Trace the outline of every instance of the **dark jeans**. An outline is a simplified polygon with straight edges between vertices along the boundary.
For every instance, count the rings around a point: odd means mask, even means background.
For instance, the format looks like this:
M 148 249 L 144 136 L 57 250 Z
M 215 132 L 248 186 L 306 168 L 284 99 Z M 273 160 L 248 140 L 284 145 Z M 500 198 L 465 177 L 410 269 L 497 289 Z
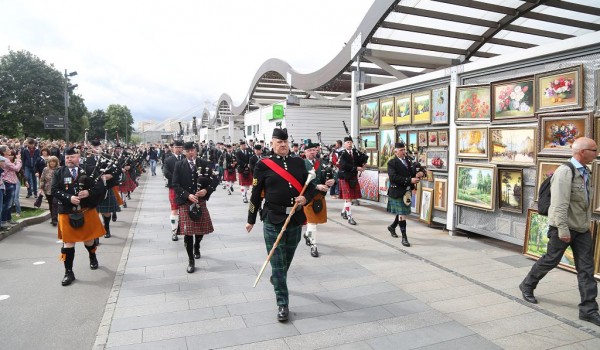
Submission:
M 1 219 L 2 222 L 10 221 L 11 219 L 11 208 L 13 204 L 13 194 L 15 190 L 16 186 L 15 184 L 10 184 L 12 183 L 5 182 L 5 189 L 3 199 L 3 201 Z
M 579 307 L 579 311 L 580 315 L 589 315 L 598 311 L 598 305 L 595 299 L 598 293 L 597 284 L 594 277 L 593 246 L 590 231 L 583 233 L 570 230 L 571 238 L 571 242 L 567 243 L 560 240 L 558 236 L 558 231 L 556 227 L 551 226 L 548 232 L 549 240 L 547 247 L 547 251 L 534 265 L 522 283 L 526 290 L 534 290 L 537 286 L 540 280 L 550 271 L 558 265 L 565 251 L 569 245 L 571 246 L 574 256 L 577 273 L 578 284 L 581 300 Z
M 51 222 L 52 222 L 56 223 L 58 219 L 58 200 L 51 195 L 50 195 L 45 194 L 46 198 L 49 205 L 49 209 L 51 214 Z
M 29 186 L 27 190 L 27 195 L 30 196 L 34 193 L 37 195 L 37 188 L 38 190 L 37 180 L 34 169 L 29 169 L 31 168 L 24 167 L 24 171 L 26 179 L 27 183 L 28 182 Z
M 285 231 L 270 261 L 272 272 L 272 281 L 276 297 L 277 305 L 289 305 L 289 295 L 287 285 L 287 272 L 293 259 L 297 246 L 301 239 L 301 226 L 288 226 Z M 263 223 L 263 232 L 268 254 L 272 248 L 284 223 L 277 225 L 270 224 L 266 219 Z

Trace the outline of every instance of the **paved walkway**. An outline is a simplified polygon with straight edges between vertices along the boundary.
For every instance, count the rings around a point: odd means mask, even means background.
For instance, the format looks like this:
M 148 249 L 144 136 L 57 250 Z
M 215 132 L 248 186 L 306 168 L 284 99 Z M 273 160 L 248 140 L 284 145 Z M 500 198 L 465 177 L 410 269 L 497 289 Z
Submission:
M 399 239 L 390 238 L 386 228 L 392 218 L 379 207 L 365 205 L 352 208 L 358 226 L 351 227 L 340 218 L 341 201 L 328 199 L 330 223 L 319 226 L 319 259 L 310 257 L 308 248 L 301 242 L 289 273 L 291 320 L 284 324 L 276 322 L 276 306 L 268 269 L 256 289 L 252 284 L 266 256 L 261 223 L 249 234 L 245 232 L 246 208 L 238 194 L 229 196 L 222 190 L 216 191 L 208 204 L 216 231 L 204 238 L 196 273 L 186 274 L 187 258 L 182 241 L 171 242 L 167 191 L 160 177 L 149 177 L 127 241 L 115 283 L 96 341 L 96 348 L 125 349 L 353 349 L 551 349 L 600 349 L 600 327 L 578 320 L 577 306 L 579 298 L 575 274 L 559 270 L 552 271 L 540 284 L 535 293 L 541 303 L 537 306 L 522 301 L 517 286 L 533 262 L 520 254 L 520 248 L 488 238 L 451 237 L 441 230 L 430 228 L 413 220 L 407 222 L 411 248 L 402 247 Z

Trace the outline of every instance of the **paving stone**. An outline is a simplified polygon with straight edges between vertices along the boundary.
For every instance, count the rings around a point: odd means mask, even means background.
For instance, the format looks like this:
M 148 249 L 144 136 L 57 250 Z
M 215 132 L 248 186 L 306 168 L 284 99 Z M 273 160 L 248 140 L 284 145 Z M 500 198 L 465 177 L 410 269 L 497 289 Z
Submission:
M 107 344 L 107 347 L 111 347 L 125 345 L 140 343 L 142 342 L 142 330 L 128 330 L 130 331 L 114 332 L 109 333 Z
M 185 338 L 178 338 L 174 339 L 170 339 L 161 341 L 143 343 L 124 346 L 110 347 L 111 350 L 187 350 L 187 344 Z
M 343 312 L 339 308 L 332 303 L 315 303 L 317 304 L 312 304 L 290 307 L 290 320 L 294 321 L 312 318 L 324 315 Z M 269 310 L 265 311 L 246 314 L 242 316 L 247 326 L 251 327 L 275 323 L 277 322 L 275 315 L 277 309 L 272 305 Z
M 365 342 L 361 341 L 362 342 L 356 342 L 347 344 L 324 348 L 326 350 L 370 350 L 374 349 Z
M 600 338 L 594 338 L 592 339 L 583 341 L 575 343 L 572 343 L 567 345 L 554 348 L 554 349 L 567 350 L 596 350 L 600 348 Z
M 156 314 L 172 312 L 186 310 L 190 309 L 188 301 L 184 300 L 185 301 L 180 301 L 165 303 L 149 304 L 131 307 L 116 307 L 114 315 L 114 319 L 138 316 L 152 315 Z
M 473 330 L 487 339 L 493 340 L 535 330 L 549 327 L 561 323 L 560 321 L 545 315 L 535 312 L 514 316 L 492 321 L 475 324 L 468 326 Z
M 117 307 L 127 307 L 143 305 L 148 304 L 152 304 L 163 303 L 166 301 L 164 292 L 160 294 L 155 294 L 143 296 L 127 297 L 123 297 L 119 298 L 117 303 Z
M 122 287 L 119 295 L 122 297 L 131 297 L 148 295 L 153 294 L 157 294 L 166 292 L 170 292 L 179 291 L 179 283 L 174 283 L 172 284 L 165 284 L 148 286 L 140 287 L 131 287 L 133 288 L 126 287 Z
M 380 321 L 378 322 L 392 333 L 398 333 L 413 329 L 454 321 L 449 317 L 435 310 L 429 310 L 423 312 L 413 313 L 386 319 Z
M 194 299 L 199 298 L 217 296 L 221 295 L 220 291 L 218 287 L 212 287 L 210 288 L 198 289 L 172 292 L 164 293 L 166 302 L 170 302 L 180 300 Z
M 382 307 L 395 316 L 402 316 L 410 314 L 423 312 L 432 310 L 432 308 L 426 304 L 418 300 L 407 300 L 409 301 L 404 301 L 390 304 L 382 305 Z
M 446 350 L 450 349 L 455 350 L 499 350 L 504 349 L 494 343 L 478 335 L 472 335 L 445 341 L 439 343 L 417 348 L 420 350 Z
M 186 337 L 204 334 L 217 333 L 230 330 L 244 328 L 246 327 L 241 317 L 236 316 L 226 318 L 205 320 L 153 327 L 143 329 L 143 338 L 144 342 L 163 340 L 173 338 Z
M 398 291 L 398 288 L 391 284 L 386 282 L 366 286 L 362 286 L 351 288 L 347 288 L 330 291 L 316 293 L 315 295 L 323 302 L 327 302 L 339 300 L 348 299 L 359 297 L 367 295 L 381 293 L 393 291 Z
M 111 324 L 111 332 L 135 329 L 139 329 L 167 325 L 189 322 L 215 318 L 222 318 L 216 314 L 212 308 L 206 308 L 202 309 L 179 311 L 148 315 L 114 319 Z
M 553 348 L 587 340 L 594 338 L 592 335 L 565 325 L 559 323 L 559 325 L 547 327 L 542 329 L 532 330 L 523 333 L 517 334 L 502 338 L 495 339 L 494 342 L 504 348 L 531 348 L 529 349 Z
M 227 305 L 248 302 L 243 294 L 239 293 L 240 294 L 236 294 L 220 296 L 206 297 L 194 299 L 190 299 L 189 302 L 190 309 L 204 308 L 218 306 Z
M 476 295 L 485 294 L 489 292 L 488 290 L 480 286 L 471 284 L 469 285 L 454 287 L 450 287 L 438 290 L 428 291 L 424 291 L 414 295 L 419 299 L 427 303 L 431 303 L 439 301 L 444 300 L 452 299 L 464 296 L 472 296 Z
M 347 311 L 376 306 L 390 304 L 408 300 L 415 298 L 412 295 L 400 290 L 388 292 L 368 295 L 354 298 L 332 301 L 341 309 Z
M 375 322 L 369 322 L 361 324 L 338 328 L 329 329 L 319 332 L 311 333 L 284 338 L 290 349 L 295 350 L 299 350 L 318 349 L 352 343 L 390 334 L 384 327 Z
M 242 315 L 254 313 L 263 311 L 276 310 L 277 307 L 276 302 L 274 295 L 271 298 L 264 300 L 243 303 L 239 303 L 227 306 L 227 307 L 231 315 Z M 319 299 L 314 296 L 310 295 L 298 295 L 290 293 L 290 308 L 304 305 L 320 303 Z
M 420 328 L 365 341 L 375 350 L 384 350 L 411 349 L 438 343 L 467 336 L 474 334 L 471 330 L 453 321 Z
M 231 347 L 221 348 L 221 350 L 285 350 L 289 349 L 289 348 L 283 339 L 275 339 L 277 340 L 272 340 L 259 342 L 248 344 L 233 346 Z
M 373 307 L 339 313 L 315 317 L 301 320 L 293 321 L 296 328 L 303 334 L 321 331 L 329 329 L 343 327 L 356 324 L 374 321 L 393 317 L 393 315 L 382 307 L 378 305 L 377 307 Z
M 448 314 L 449 317 L 464 325 L 468 325 L 491 321 L 504 318 L 528 313 L 532 312 L 532 309 L 521 304 L 511 301 L 506 303 L 490 305 L 483 307 L 460 311 Z
M 297 329 L 292 325 L 288 323 L 278 323 L 262 326 L 245 328 L 195 336 L 187 337 L 187 345 L 189 350 L 198 349 L 213 349 L 253 343 L 269 340 L 287 337 L 298 333 Z

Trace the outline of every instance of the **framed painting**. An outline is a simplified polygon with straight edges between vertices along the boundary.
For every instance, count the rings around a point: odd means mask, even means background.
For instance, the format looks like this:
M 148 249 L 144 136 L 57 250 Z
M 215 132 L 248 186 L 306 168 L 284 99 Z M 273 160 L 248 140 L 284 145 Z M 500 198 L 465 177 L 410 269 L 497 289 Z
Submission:
M 537 260 L 547 252 L 547 246 L 549 239 L 547 236 L 549 226 L 548 221 L 548 217 L 540 215 L 536 209 L 528 209 L 527 218 L 526 229 L 523 248 L 523 254 L 536 260 Z M 575 272 L 574 256 L 570 245 L 566 250 L 558 266 L 564 269 Z
M 427 124 L 431 123 L 431 90 L 426 90 L 428 91 L 423 91 L 412 94 L 412 108 L 413 112 L 412 119 L 412 124 Z
M 438 131 L 436 130 L 431 130 L 433 131 L 428 131 L 428 146 L 433 147 L 439 146 L 438 145 Z
M 421 187 L 422 187 L 421 183 L 417 183 L 416 190 L 412 191 L 411 202 L 411 213 L 419 214 L 420 210 L 421 191 Z
M 358 180 L 360 185 L 361 197 L 368 200 L 377 201 L 379 200 L 379 185 L 378 180 L 379 174 L 377 170 L 364 170 Z
M 379 189 L 379 195 L 383 195 L 387 197 L 390 184 L 389 178 L 387 173 L 379 173 L 378 183 Z
M 361 134 L 362 142 L 362 143 L 361 147 L 365 149 L 377 149 L 377 134 L 375 133 L 369 133 L 367 134 Z
M 523 212 L 523 169 L 498 168 L 498 185 L 499 191 L 498 195 L 499 201 L 499 209 L 503 211 L 521 213 Z
M 427 169 L 432 170 L 430 171 L 447 172 L 448 170 L 448 151 L 444 149 L 440 148 L 428 148 L 426 152 L 427 163 Z
M 377 128 L 379 127 L 379 101 L 377 100 L 362 102 L 360 106 L 360 129 Z
M 379 151 L 378 155 L 379 163 L 379 168 L 383 170 L 387 170 L 387 164 L 392 157 L 393 157 L 394 145 L 396 139 L 395 136 L 395 129 L 381 129 L 379 133 Z
M 537 158 L 536 175 L 536 185 L 534 193 L 534 201 L 538 201 L 538 196 L 539 188 L 544 180 L 553 174 L 556 169 L 562 164 L 566 162 L 566 159 L 549 158 L 543 159 Z
M 406 144 L 408 139 L 407 133 L 408 134 L 406 129 L 402 129 L 398 128 L 396 131 L 396 141 L 394 142 L 402 142 Z
M 435 181 L 434 180 L 434 175 L 433 171 L 429 170 L 426 170 L 425 172 L 425 176 L 420 180 L 431 182 Z
M 427 224 L 431 224 L 432 219 L 433 203 L 433 192 L 434 192 L 433 188 L 423 188 L 422 190 L 419 216 L 419 220 Z
M 394 125 L 395 118 L 394 109 L 394 97 L 389 97 L 391 98 L 379 99 L 380 109 L 380 126 L 390 126 Z
M 432 105 L 431 118 L 431 125 L 447 125 L 449 122 L 449 88 L 447 85 L 446 87 L 438 88 L 432 90 L 431 105 Z
M 395 125 L 410 125 L 412 121 L 411 95 L 410 93 L 401 95 L 395 97 Z
M 595 263 L 594 272 L 594 277 L 598 280 L 600 280 L 600 239 L 598 238 L 600 234 L 600 221 L 596 220 L 593 220 L 593 230 L 591 231 L 593 234 L 592 238 L 593 240 L 595 249 L 594 250 L 594 259 Z
M 579 65 L 555 70 L 547 72 L 541 73 L 535 75 L 535 100 L 536 112 L 543 112 L 574 109 L 581 109 L 584 105 L 584 93 L 583 88 L 584 78 L 583 65 Z
M 418 142 L 417 144 L 418 136 L 418 132 L 416 131 L 408 131 L 408 136 L 407 134 L 408 139 L 407 150 L 412 151 L 410 152 L 414 153 L 418 152 Z
M 433 205 L 434 209 L 442 211 L 447 211 L 447 179 L 436 178 L 434 181 L 434 188 Z
M 480 85 L 460 86 L 456 88 L 456 107 L 455 114 L 456 122 L 481 122 L 490 121 L 490 86 L 486 84 L 484 85 Z
M 438 146 L 445 146 L 443 147 L 449 146 L 449 134 L 448 130 L 439 130 L 438 133 Z
M 593 112 L 585 111 L 579 112 L 565 112 L 542 114 L 539 115 L 539 126 L 540 132 L 538 136 L 538 155 L 545 156 L 560 156 L 569 157 L 573 154 L 571 148 L 574 141 L 581 137 L 593 138 Z
M 427 147 L 428 145 L 428 135 L 426 130 L 420 130 L 422 131 L 418 131 L 418 147 Z
M 373 150 L 371 151 L 370 152 L 369 163 L 368 163 L 370 168 L 378 168 L 379 162 L 378 164 L 378 159 L 379 151 L 377 150 Z
M 492 123 L 504 123 L 517 122 L 535 119 L 534 92 L 534 80 L 533 76 L 529 76 L 512 80 L 507 80 L 491 83 L 491 94 L 492 108 L 491 119 Z
M 594 193 L 593 196 L 592 210 L 594 214 L 600 214 L 600 185 L 597 184 L 600 180 L 600 160 L 595 160 L 592 164 L 593 186 Z
M 474 208 L 492 211 L 495 209 L 496 179 L 496 166 L 482 163 L 456 163 L 455 199 L 454 200 L 457 205 L 469 206 Z
M 488 127 L 462 127 L 457 129 L 457 157 L 462 158 L 488 158 Z
M 497 164 L 508 164 L 512 166 L 516 165 L 521 166 L 535 166 L 536 157 L 537 127 L 489 127 L 489 143 L 490 162 Z

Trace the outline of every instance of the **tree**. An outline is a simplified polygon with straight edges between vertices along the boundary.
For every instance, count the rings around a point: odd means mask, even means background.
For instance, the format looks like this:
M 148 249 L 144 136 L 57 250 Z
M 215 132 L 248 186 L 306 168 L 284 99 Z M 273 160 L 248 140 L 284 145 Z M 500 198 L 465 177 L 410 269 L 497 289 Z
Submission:
M 89 126 L 88 139 L 91 140 L 97 139 L 101 140 L 104 139 L 105 127 L 105 123 L 107 118 L 105 112 L 101 109 L 96 109 L 90 114 L 89 119 Z
M 10 51 L 7 55 L 0 57 L 0 133 L 13 137 L 18 136 L 43 136 L 50 137 L 55 131 L 44 130 L 43 119 L 45 115 L 64 115 L 64 77 L 59 71 L 36 56 L 26 51 Z
M 119 136 L 120 141 L 124 143 L 126 136 L 129 138 L 133 130 L 132 126 L 134 122 L 133 118 L 130 111 L 126 106 L 116 104 L 112 104 L 108 106 L 106 113 L 106 117 L 105 128 L 108 129 L 109 139 L 113 141 L 116 137 L 117 131 Z

